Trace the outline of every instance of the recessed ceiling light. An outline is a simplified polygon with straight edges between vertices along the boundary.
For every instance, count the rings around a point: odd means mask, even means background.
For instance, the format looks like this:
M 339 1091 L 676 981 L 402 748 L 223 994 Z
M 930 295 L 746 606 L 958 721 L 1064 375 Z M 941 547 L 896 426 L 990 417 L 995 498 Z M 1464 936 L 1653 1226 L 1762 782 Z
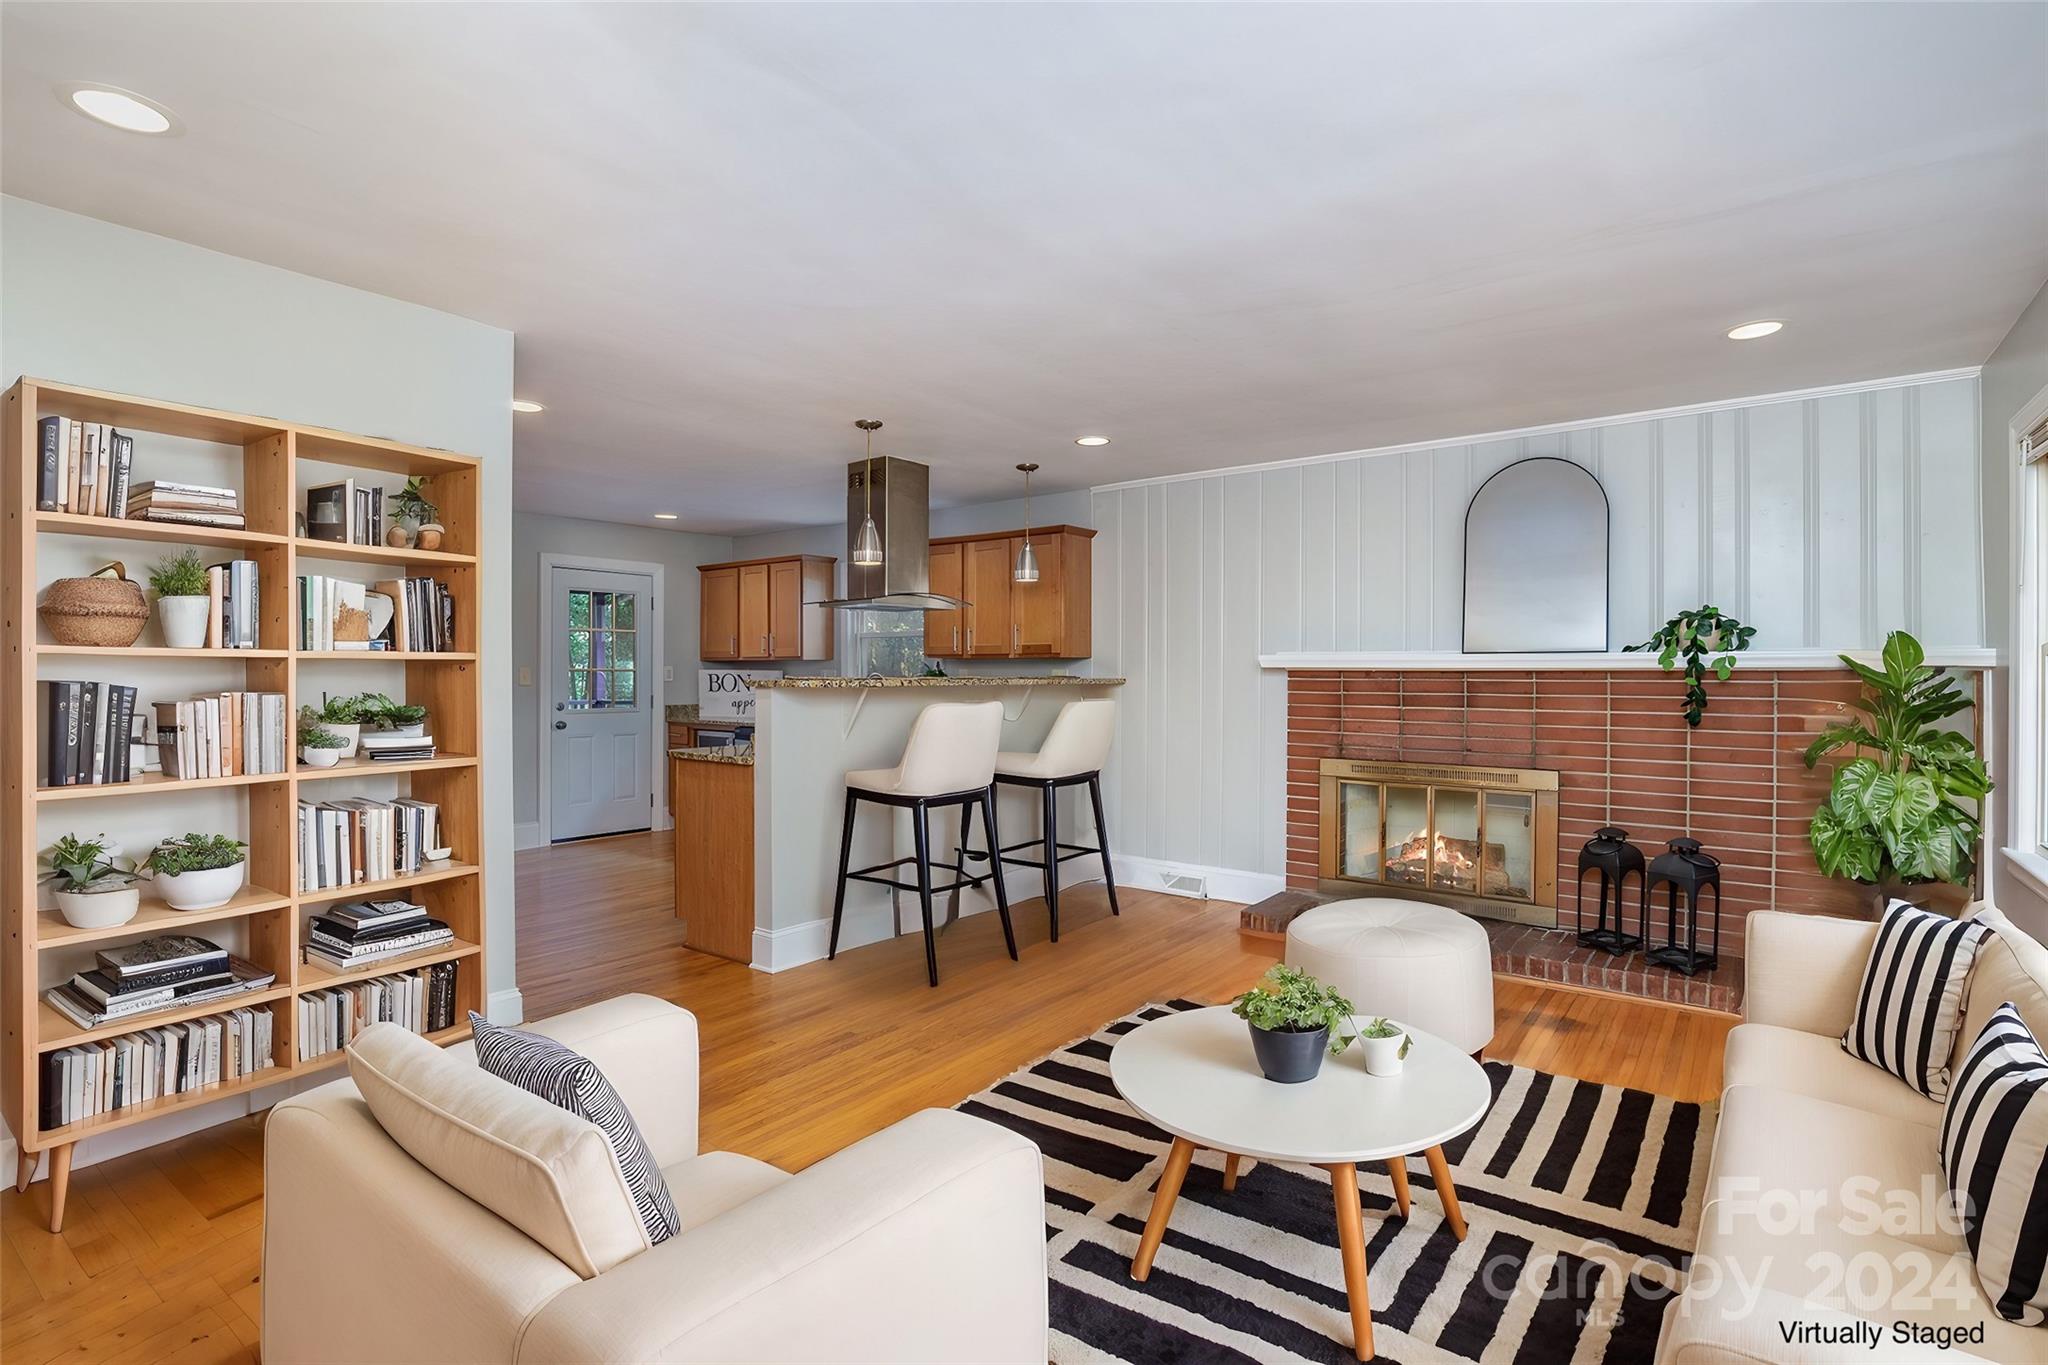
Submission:
M 678 514 L 670 513 L 655 513 L 655 519 L 672 521 L 678 519 Z
M 511 403 L 512 410 L 519 413 L 537 413 L 546 410 L 543 404 L 530 400 L 513 399 Z
M 1075 439 L 1075 444 L 1088 447 L 1103 446 L 1110 443 L 1110 438 L 1102 436 L 1084 436 Z
M 181 130 L 177 119 L 167 108 L 133 92 L 101 84 L 73 83 L 58 87 L 59 96 L 74 110 L 97 121 L 122 130 L 147 135 L 173 134 Z
M 1728 339 L 1741 340 L 1755 339 L 1771 335 L 1781 330 L 1784 325 L 1784 321 L 1767 319 L 1749 322 L 1730 329 L 1727 333 Z

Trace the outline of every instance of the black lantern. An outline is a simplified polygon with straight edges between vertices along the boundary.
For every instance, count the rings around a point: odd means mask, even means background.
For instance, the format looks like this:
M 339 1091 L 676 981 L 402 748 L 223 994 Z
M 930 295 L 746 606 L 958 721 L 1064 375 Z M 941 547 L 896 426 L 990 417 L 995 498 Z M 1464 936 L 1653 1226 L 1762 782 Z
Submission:
M 1627 830 L 1616 827 L 1603 827 L 1583 846 L 1578 858 L 1576 925 L 1579 944 L 1614 954 L 1628 953 L 1642 944 L 1643 936 L 1624 932 L 1624 878 L 1632 872 L 1639 880 L 1639 895 L 1645 891 L 1645 858 L 1641 850 L 1629 843 Z M 1598 871 L 1600 878 L 1597 926 L 1589 931 L 1583 921 L 1584 883 L 1587 872 Z M 1613 909 L 1612 927 L 1608 920 L 1610 895 Z
M 1688 838 L 1671 839 L 1668 852 L 1650 861 L 1644 899 L 1644 912 L 1641 926 L 1648 937 L 1651 903 L 1660 885 L 1667 887 L 1668 901 L 1666 944 L 1646 949 L 1645 959 L 1690 976 L 1717 964 L 1720 917 L 1719 860 L 1701 851 L 1700 841 Z M 1697 949 L 1701 893 L 1710 886 L 1714 892 L 1712 950 L 1702 953 Z M 1678 944 L 1681 894 L 1684 900 L 1685 944 Z

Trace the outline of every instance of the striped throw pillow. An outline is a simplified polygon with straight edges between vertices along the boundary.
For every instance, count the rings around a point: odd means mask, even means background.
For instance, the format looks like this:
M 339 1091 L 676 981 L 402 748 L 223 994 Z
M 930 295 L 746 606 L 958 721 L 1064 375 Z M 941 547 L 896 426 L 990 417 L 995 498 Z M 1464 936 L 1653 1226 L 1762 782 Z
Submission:
M 657 1245 L 681 1231 L 680 1219 L 659 1167 L 624 1102 L 593 1062 L 551 1038 L 489 1023 L 476 1012 L 469 1013 L 479 1063 L 484 1070 L 595 1124 L 605 1135 L 651 1245 Z
M 1978 949 L 1992 931 L 1976 921 L 1954 919 L 1894 900 L 1886 910 L 1862 978 L 1854 1022 L 1841 1043 L 1848 1053 L 1894 1074 L 1931 1099 L 1943 1099 L 1949 1087 L 1949 1064 L 1963 1012 L 1965 986 Z
M 1946 1104 L 1939 1144 L 1943 1169 L 1964 1220 L 1966 1240 L 1981 1287 L 2001 1317 L 2032 1327 L 2048 1322 L 2048 1284 L 2044 1284 L 2044 1266 L 2048 1266 L 2048 1060 L 2012 1003 L 2005 1003 L 1990 1019 L 1964 1058 Z

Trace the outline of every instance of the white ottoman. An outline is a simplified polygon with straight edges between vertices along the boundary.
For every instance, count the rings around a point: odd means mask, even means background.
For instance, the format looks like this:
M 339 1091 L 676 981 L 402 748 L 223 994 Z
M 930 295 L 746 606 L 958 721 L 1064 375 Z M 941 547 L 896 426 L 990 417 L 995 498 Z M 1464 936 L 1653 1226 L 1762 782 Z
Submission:
M 1363 1015 L 1389 1017 L 1445 1039 L 1464 1051 L 1478 1055 L 1492 1038 L 1494 1025 L 1490 940 L 1484 928 L 1472 918 L 1442 906 L 1390 898 L 1362 898 L 1322 905 L 1297 916 L 1287 928 L 1285 962 L 1342 992 Z

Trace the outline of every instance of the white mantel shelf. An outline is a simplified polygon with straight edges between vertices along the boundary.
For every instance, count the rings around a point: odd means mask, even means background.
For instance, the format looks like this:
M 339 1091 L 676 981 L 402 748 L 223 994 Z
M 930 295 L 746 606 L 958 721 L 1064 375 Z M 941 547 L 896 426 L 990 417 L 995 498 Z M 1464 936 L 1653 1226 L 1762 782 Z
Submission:
M 1655 652 L 1469 654 L 1435 651 L 1395 652 L 1297 652 L 1261 654 L 1260 667 L 1273 670 L 1612 671 L 1656 670 L 1659 666 Z M 1833 650 L 1747 651 L 1737 655 L 1740 669 L 1813 670 L 1841 668 L 1840 655 Z M 1962 647 L 1930 649 L 1926 662 L 1935 666 L 1960 669 L 1987 669 L 2003 662 L 1995 649 Z M 1878 650 L 1847 651 L 1860 662 L 1880 666 Z

